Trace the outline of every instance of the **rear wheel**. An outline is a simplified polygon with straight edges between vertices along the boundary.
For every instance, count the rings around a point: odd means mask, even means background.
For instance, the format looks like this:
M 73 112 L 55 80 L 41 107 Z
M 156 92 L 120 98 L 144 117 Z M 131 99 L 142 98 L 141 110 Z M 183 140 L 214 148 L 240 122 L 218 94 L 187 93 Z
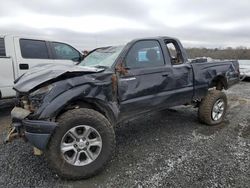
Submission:
M 225 93 L 222 92 L 217 90 L 212 90 L 214 91 L 209 91 L 209 92 L 205 98 L 203 99 L 202 100 L 199 106 L 198 115 L 201 122 L 206 124 L 209 125 L 215 125 L 221 123 L 223 120 L 226 112 L 227 106 L 227 98 L 225 94 Z
M 78 179 L 87 178 L 96 174 L 102 170 L 105 165 L 110 159 L 115 146 L 115 136 L 114 131 L 110 123 L 103 115 L 98 112 L 91 109 L 76 109 L 64 113 L 64 114 L 59 117 L 58 122 L 59 125 L 52 136 L 47 149 L 46 154 L 48 161 L 50 165 L 55 171 L 58 175 L 64 178 L 69 179 Z

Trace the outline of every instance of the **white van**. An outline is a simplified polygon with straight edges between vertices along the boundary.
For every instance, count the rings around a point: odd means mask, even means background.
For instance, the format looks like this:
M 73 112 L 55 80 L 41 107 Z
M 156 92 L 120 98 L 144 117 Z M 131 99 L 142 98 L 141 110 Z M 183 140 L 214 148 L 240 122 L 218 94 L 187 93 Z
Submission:
M 52 41 L 41 39 L 25 37 L 7 35 L 3 36 L 0 35 L 0 99 L 5 98 L 14 97 L 16 92 L 12 89 L 13 85 L 13 81 L 23 74 L 31 68 L 37 65 L 54 63 L 67 64 L 74 64 L 82 60 L 83 56 L 81 52 L 75 48 L 68 44 L 56 41 Z

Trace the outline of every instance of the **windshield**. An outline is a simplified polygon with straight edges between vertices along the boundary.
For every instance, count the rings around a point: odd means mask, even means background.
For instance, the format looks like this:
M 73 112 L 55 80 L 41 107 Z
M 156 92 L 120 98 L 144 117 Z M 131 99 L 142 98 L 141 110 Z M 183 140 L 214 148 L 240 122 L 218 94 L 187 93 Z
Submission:
M 123 46 L 113 46 L 115 47 L 110 47 L 102 48 L 98 49 L 91 53 L 87 56 L 84 59 L 79 65 L 81 66 L 98 67 L 106 67 L 110 68 L 114 63 L 116 59 L 122 50 L 123 48 Z

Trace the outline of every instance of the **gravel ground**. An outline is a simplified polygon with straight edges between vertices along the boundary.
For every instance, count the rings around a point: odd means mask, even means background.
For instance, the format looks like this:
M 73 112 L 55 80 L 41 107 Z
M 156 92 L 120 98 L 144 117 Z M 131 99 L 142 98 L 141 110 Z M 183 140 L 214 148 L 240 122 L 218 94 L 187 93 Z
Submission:
M 229 100 L 229 109 L 226 117 L 226 121 L 220 125 L 211 127 L 200 124 L 197 120 L 197 109 L 190 107 L 178 107 L 154 113 L 144 115 L 134 120 L 120 124 L 116 129 L 117 141 L 117 145 L 116 154 L 107 168 L 100 174 L 88 180 L 76 181 L 70 181 L 62 180 L 52 173 L 48 167 L 44 156 L 32 156 L 32 149 L 28 143 L 18 140 L 6 145 L 0 144 L 0 186 L 3 187 L 250 187 L 250 94 L 250 82 L 243 82 L 231 88 L 227 93 Z M 0 111 L 0 139 L 2 140 L 5 136 L 10 119 L 9 114 L 10 108 L 2 108 Z

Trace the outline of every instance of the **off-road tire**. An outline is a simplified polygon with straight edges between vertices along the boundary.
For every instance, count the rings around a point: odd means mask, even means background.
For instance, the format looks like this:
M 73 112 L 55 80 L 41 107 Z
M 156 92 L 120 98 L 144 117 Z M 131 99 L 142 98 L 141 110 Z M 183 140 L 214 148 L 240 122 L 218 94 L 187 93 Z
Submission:
M 209 91 L 205 98 L 203 98 L 199 106 L 198 113 L 198 115 L 199 121 L 208 125 L 216 125 L 221 123 L 224 119 L 226 113 L 227 107 L 227 99 L 226 94 L 218 90 L 211 90 L 213 91 Z M 224 107 L 224 111 L 221 117 L 217 121 L 213 120 L 212 115 L 213 106 L 219 99 L 223 100 L 225 105 Z
M 95 175 L 101 171 L 105 166 L 111 158 L 115 148 L 115 135 L 114 130 L 112 126 L 108 120 L 100 113 L 91 109 L 81 108 L 79 109 L 69 110 L 63 114 L 57 119 L 58 125 L 55 131 L 50 140 L 45 154 L 50 167 L 54 170 L 57 175 L 64 179 L 70 179 L 74 180 L 81 179 L 85 179 Z M 65 133 L 72 128 L 76 126 L 81 124 L 90 126 L 97 130 L 101 136 L 102 140 L 102 148 L 98 157 L 91 163 L 84 166 L 75 166 L 70 164 L 65 161 L 61 153 L 60 148 L 61 141 Z

